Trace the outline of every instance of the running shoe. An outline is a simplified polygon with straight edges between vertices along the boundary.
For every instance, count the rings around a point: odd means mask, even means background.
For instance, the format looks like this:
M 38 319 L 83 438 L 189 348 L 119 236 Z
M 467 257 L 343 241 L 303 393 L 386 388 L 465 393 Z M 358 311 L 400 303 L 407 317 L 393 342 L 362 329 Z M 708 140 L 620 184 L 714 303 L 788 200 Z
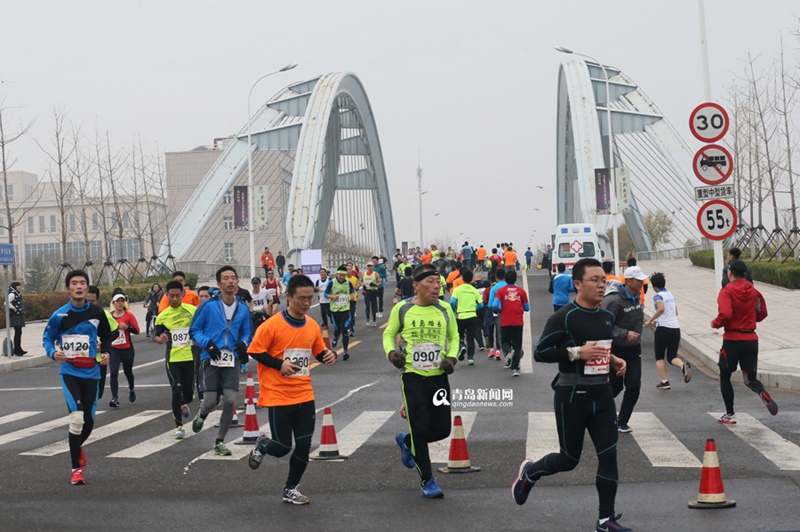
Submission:
M 684 362 L 684 364 L 682 368 L 682 373 L 684 378 L 684 382 L 687 383 L 691 382 L 692 376 L 692 367 L 690 363 L 688 362 Z
M 86 456 L 84 451 L 82 447 L 80 451 L 79 464 L 81 469 L 85 468 L 87 464 Z
M 490 349 L 488 353 L 488 360 L 492 360 L 494 357 L 494 353 L 495 353 L 494 349 Z
M 730 414 L 726 413 L 719 418 L 718 422 L 721 424 L 736 424 L 737 422 L 735 416 L 735 414 Z
M 353 330 L 349 331 L 349 337 L 351 337 L 351 338 L 355 336 L 355 332 L 356 331 Z
M 265 434 L 261 434 L 258 439 L 256 444 L 249 454 L 248 461 L 248 465 L 252 470 L 256 470 L 260 465 L 263 459 L 264 453 L 262 450 L 262 446 L 265 449 L 269 439 Z
M 181 426 L 177 428 L 175 435 L 175 439 L 184 439 L 186 435 L 185 429 Z
M 767 391 L 764 391 L 759 394 L 762 400 L 766 406 L 771 415 L 775 416 L 778 412 L 778 406 L 768 393 Z
M 482 351 L 486 350 L 485 349 L 485 346 L 479 346 L 479 350 Z
M 71 482 L 72 485 L 81 485 L 85 484 L 85 479 L 83 473 L 83 468 L 79 468 L 72 471 Z
M 458 359 L 459 361 L 463 361 L 467 351 L 466 347 L 462 344 L 459 349 L 458 354 Z
M 630 433 L 632 432 L 632 428 L 630 426 L 625 423 L 619 423 L 618 421 L 618 432 L 623 433 Z
M 379 312 L 378 311 L 377 316 L 378 318 L 382 318 L 383 313 L 381 312 L 383 311 Z
M 474 361 L 473 359 L 469 359 L 468 361 L 468 365 L 470 366 L 474 365 Z
M 412 452 L 409 447 L 406 446 L 404 442 L 407 433 L 399 432 L 396 436 L 396 441 L 401 450 L 401 460 L 404 466 L 410 469 L 415 468 L 415 461 Z
M 184 403 L 181 407 L 181 411 L 183 419 L 188 419 L 190 416 L 190 412 L 189 407 L 185 404 Z
M 663 381 L 659 382 L 656 386 L 657 389 L 662 390 L 667 390 L 671 388 L 670 383 L 668 380 L 667 381 Z
M 131 402 L 132 403 L 136 401 L 136 395 L 135 391 L 131 389 L 130 391 L 129 389 L 129 402 Z
M 420 487 L 424 497 L 432 499 L 443 498 L 444 494 L 442 490 L 436 485 L 435 479 L 433 477 L 423 482 Z
M 511 354 L 512 353 L 510 353 L 506 355 L 505 360 L 505 367 L 507 368 L 511 368 L 511 366 L 513 358 Z
M 201 410 L 198 408 L 197 414 L 195 416 L 192 422 L 192 430 L 195 434 L 202 430 L 205 420 L 201 416 Z
M 219 442 L 214 446 L 213 451 L 215 455 L 224 456 L 231 456 L 232 452 L 225 446 L 223 442 Z
M 512 375 L 514 377 L 518 377 L 520 375 L 520 371 L 516 369 L 514 369 Z
M 339 340 L 339 336 L 337 335 L 336 335 L 331 342 L 331 347 L 334 348 L 338 345 Z
M 300 493 L 296 486 L 293 488 L 284 488 L 283 493 L 283 501 L 287 503 L 298 505 L 302 505 L 309 504 L 310 502 L 309 498 L 304 495 Z
M 513 500 L 515 501 L 517 505 L 523 505 L 526 501 L 532 488 L 535 484 L 536 481 L 529 479 L 528 474 L 533 465 L 533 460 L 526 459 L 521 462 L 517 476 L 512 484 L 511 492 Z
M 595 532 L 632 532 L 632 529 L 621 525 L 618 521 L 622 514 L 619 514 L 615 516 L 612 515 L 608 520 L 601 524 L 599 520 L 597 522 Z
M 349 360 L 350 356 L 348 352 L 345 350 L 343 353 L 342 359 L 345 361 Z
M 119 402 L 118 398 L 114 397 L 109 403 L 109 407 L 115 408 L 119 407 Z

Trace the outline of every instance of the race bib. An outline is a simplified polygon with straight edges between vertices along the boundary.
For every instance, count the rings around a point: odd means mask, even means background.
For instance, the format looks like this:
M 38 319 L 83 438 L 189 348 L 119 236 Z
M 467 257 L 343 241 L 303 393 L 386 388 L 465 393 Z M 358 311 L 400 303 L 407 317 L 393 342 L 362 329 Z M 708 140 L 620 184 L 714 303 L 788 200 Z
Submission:
M 311 349 L 297 348 L 292 348 L 284 350 L 284 360 L 288 360 L 293 364 L 300 367 L 300 371 L 290 376 L 292 377 L 304 377 L 310 375 L 311 353 Z
M 126 332 L 119 329 L 118 333 L 119 333 L 117 337 L 112 341 L 111 345 L 114 346 L 124 345 L 126 343 L 127 337 Z
M 421 344 L 413 344 L 412 349 L 412 368 L 416 370 L 429 370 L 439 368 L 441 360 L 442 347 L 440 345 L 433 343 L 423 343 Z
M 270 289 L 266 289 L 267 299 L 267 300 L 271 300 L 275 299 L 277 292 L 277 290 L 273 288 L 268 288 Z
M 61 348 L 67 358 L 70 359 L 82 357 L 90 357 L 89 346 L 89 335 L 73 334 L 66 334 L 62 336 L 60 343 Z
M 171 340 L 173 348 L 178 347 L 186 347 L 190 345 L 189 336 L 189 328 L 176 328 L 171 331 Z
M 610 367 L 610 360 L 612 340 L 601 340 L 594 343 L 606 349 L 606 355 L 595 357 L 584 362 L 584 375 L 604 375 L 609 373 Z
M 210 362 L 212 366 L 223 367 L 234 367 L 235 358 L 234 353 L 230 350 L 225 349 L 221 349 L 221 354 L 219 360 L 213 360 L 212 358 Z
M 338 305 L 344 306 L 345 305 L 349 305 L 349 296 L 347 295 L 337 295 L 336 297 L 336 301 Z

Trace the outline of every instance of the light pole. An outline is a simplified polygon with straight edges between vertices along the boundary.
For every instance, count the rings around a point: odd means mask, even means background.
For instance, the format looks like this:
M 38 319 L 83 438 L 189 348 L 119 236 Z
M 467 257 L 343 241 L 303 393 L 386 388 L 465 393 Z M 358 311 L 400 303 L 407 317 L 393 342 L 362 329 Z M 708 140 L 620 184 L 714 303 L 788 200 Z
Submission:
M 421 204 L 421 196 L 428 193 L 428 191 L 422 191 L 411 197 L 407 203 L 407 224 L 409 232 L 409 237 L 411 232 L 410 227 L 410 202 L 419 197 L 420 199 L 420 206 Z M 422 220 L 420 214 L 420 223 Z M 420 241 L 420 247 L 422 245 Z
M 423 194 L 421 185 L 422 177 L 422 169 L 418 165 L 417 173 L 418 181 L 419 203 L 420 232 L 420 241 L 419 246 L 422 247 L 424 246 L 423 239 L 423 222 L 422 199 Z
M 611 121 L 610 96 L 610 86 L 608 73 L 604 65 L 591 56 L 573 51 L 567 48 L 560 46 L 554 48 L 561 53 L 578 55 L 589 59 L 598 65 L 603 70 L 605 81 L 607 127 L 608 135 L 608 157 L 609 173 L 611 193 L 611 211 L 610 215 L 613 226 L 613 239 L 614 271 L 615 275 L 619 276 L 619 265 L 618 232 L 616 218 L 617 210 L 616 179 L 613 158 L 613 146 L 614 140 Z
M 295 68 L 298 64 L 290 63 L 282 68 L 264 75 L 256 80 L 253 84 L 248 94 L 248 121 L 247 125 L 248 161 L 248 227 L 249 239 L 250 261 L 250 278 L 255 277 L 255 259 L 254 236 L 255 229 L 254 218 L 253 184 L 252 167 L 252 155 L 251 132 L 252 126 L 251 101 L 252 93 L 257 84 L 265 78 L 278 73 L 287 71 Z

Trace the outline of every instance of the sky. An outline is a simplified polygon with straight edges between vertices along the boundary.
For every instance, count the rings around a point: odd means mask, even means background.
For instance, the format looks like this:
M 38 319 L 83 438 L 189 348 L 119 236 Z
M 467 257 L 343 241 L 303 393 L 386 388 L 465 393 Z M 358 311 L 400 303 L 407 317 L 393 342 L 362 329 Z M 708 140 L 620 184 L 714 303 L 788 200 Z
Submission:
M 357 75 L 365 87 L 376 120 L 389 182 L 397 241 L 420 239 L 416 168 L 423 168 L 424 239 L 470 240 L 475 245 L 509 241 L 518 246 L 539 245 L 555 230 L 556 114 L 558 64 L 571 58 L 552 49 L 558 44 L 589 55 L 628 74 L 673 123 L 692 148 L 700 147 L 687 130 L 689 114 L 704 98 L 697 0 L 513 1 L 431 0 L 361 0 L 268 2 L 262 1 L 47 1 L 4 2 L 0 19 L 0 98 L 7 109 L 8 128 L 36 119 L 30 134 L 10 146 L 14 169 L 43 174 L 48 164 L 34 141 L 48 143 L 54 107 L 62 108 L 85 132 L 109 131 L 114 145 L 124 146 L 140 138 L 146 151 L 185 151 L 239 131 L 247 121 L 247 95 L 254 80 L 291 62 L 299 67 L 266 79 L 253 91 L 253 110 L 286 85 L 330 72 L 347 71 Z M 800 5 L 794 0 L 705 0 L 705 7 L 713 100 L 724 103 L 726 91 L 743 70 L 748 52 L 766 64 L 776 56 L 782 35 L 792 53 L 800 49 L 792 31 L 799 28 Z

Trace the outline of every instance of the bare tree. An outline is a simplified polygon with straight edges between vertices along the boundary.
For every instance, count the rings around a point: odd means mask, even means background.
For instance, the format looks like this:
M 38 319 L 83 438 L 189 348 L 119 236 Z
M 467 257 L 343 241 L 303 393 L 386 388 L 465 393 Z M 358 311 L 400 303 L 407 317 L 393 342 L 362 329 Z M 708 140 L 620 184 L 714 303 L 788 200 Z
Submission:
M 84 269 L 92 265 L 91 244 L 89 225 L 89 207 L 91 200 L 91 177 L 88 171 L 91 161 L 86 161 L 85 156 L 80 147 L 82 143 L 82 136 L 78 128 L 73 127 L 71 134 L 74 154 L 68 165 L 78 202 L 79 215 L 77 236 L 83 244 L 83 251 Z
M 781 36 L 781 45 L 779 67 L 778 73 L 780 98 L 776 105 L 776 112 L 780 116 L 785 145 L 785 155 L 787 180 L 791 209 L 791 226 L 789 232 L 793 245 L 797 240 L 798 223 L 797 218 L 797 205 L 795 195 L 796 176 L 793 170 L 794 149 L 792 135 L 796 131 L 791 119 L 795 104 L 798 87 L 787 75 L 785 64 L 785 50 Z M 795 252 L 794 261 L 800 260 Z

